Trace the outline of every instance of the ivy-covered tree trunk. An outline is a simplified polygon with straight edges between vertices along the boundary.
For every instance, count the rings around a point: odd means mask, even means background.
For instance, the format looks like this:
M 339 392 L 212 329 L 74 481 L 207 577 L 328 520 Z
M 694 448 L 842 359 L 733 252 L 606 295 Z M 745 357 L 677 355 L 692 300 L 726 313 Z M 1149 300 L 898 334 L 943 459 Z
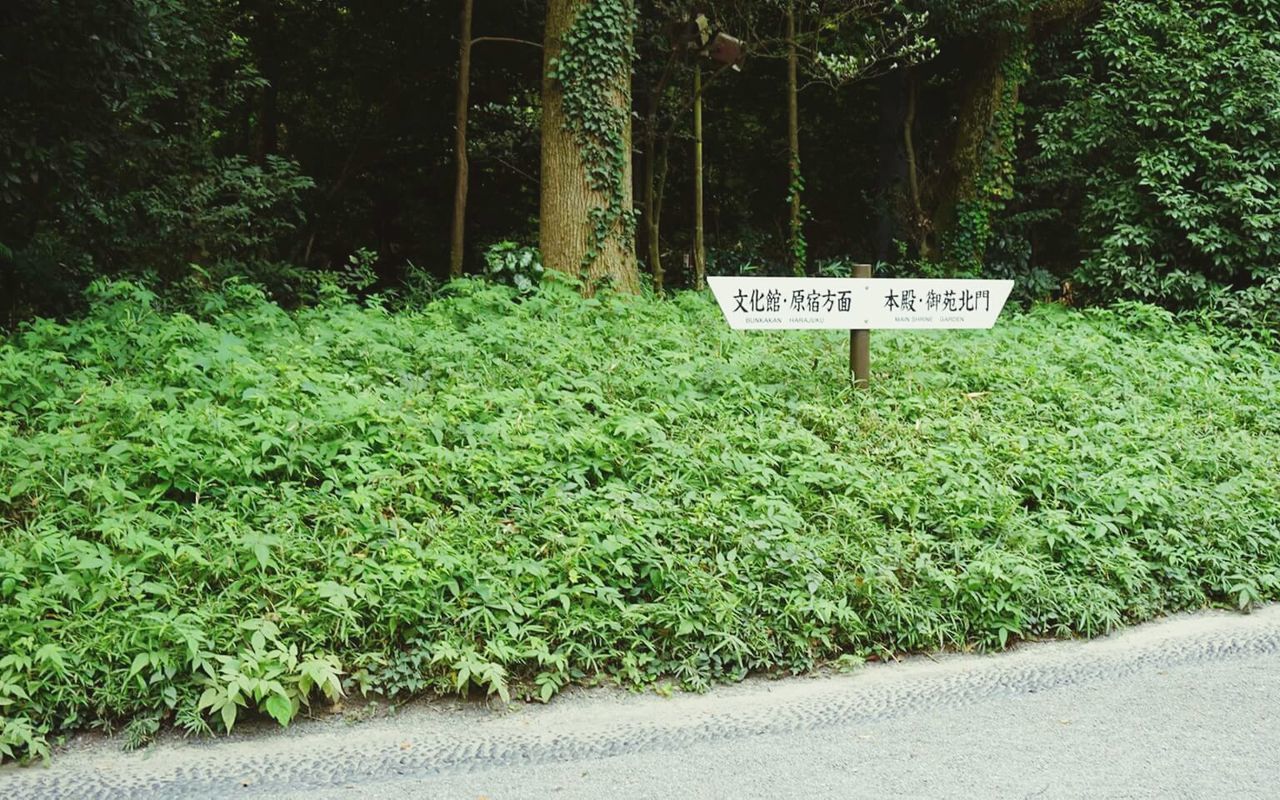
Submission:
M 634 0 L 549 0 L 545 28 L 541 159 L 540 246 L 546 267 L 581 277 L 587 295 L 606 283 L 618 291 L 635 292 L 640 288 L 634 246 L 635 217 L 632 205 L 631 148 L 631 64 L 633 56 Z
M 921 255 L 939 257 L 966 271 L 976 272 L 981 266 L 989 242 L 993 217 L 1012 196 L 1019 93 L 1029 74 L 1028 60 L 1036 31 L 1086 13 L 1098 4 L 1098 0 L 1053 0 L 1034 4 L 1034 9 L 1006 22 L 1002 30 L 969 41 L 970 52 L 962 71 L 964 76 L 953 135 L 940 163 L 944 165 L 933 195 L 929 219 L 912 220 L 921 231 L 919 242 Z
M 1016 111 L 1020 87 L 1024 79 L 1028 37 L 1024 34 L 1010 33 L 984 40 L 974 59 L 969 63 L 954 132 L 934 208 L 932 219 L 945 258 L 960 267 L 976 269 L 983 259 L 989 235 L 992 215 L 1008 197 L 1012 189 L 1009 163 L 1013 156 Z M 921 241 L 921 254 L 929 253 L 928 240 Z

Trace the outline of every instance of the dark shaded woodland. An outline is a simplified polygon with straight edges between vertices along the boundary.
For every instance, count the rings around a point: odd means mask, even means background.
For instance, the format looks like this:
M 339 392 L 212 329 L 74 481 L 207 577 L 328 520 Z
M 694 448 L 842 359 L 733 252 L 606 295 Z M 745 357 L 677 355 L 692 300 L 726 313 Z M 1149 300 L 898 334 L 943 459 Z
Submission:
M 99 275 L 142 275 L 165 285 L 243 274 L 286 302 L 304 301 L 317 273 L 337 274 L 355 292 L 391 290 L 411 275 L 436 279 L 488 271 L 490 247 L 539 246 L 547 266 L 623 289 L 693 287 L 704 271 L 843 274 L 849 262 L 872 261 L 889 273 L 1014 276 L 1024 298 L 1070 296 L 1084 302 L 1129 297 L 1246 320 L 1266 311 L 1276 285 L 1276 141 L 1276 2 L 1110 3 L 1097 0 L 952 0 L 940 3 L 770 0 L 686 3 L 663 0 L 374 0 L 359 3 L 274 0 L 13 0 L 0 11 L 0 282 L 6 319 L 72 310 L 86 284 Z

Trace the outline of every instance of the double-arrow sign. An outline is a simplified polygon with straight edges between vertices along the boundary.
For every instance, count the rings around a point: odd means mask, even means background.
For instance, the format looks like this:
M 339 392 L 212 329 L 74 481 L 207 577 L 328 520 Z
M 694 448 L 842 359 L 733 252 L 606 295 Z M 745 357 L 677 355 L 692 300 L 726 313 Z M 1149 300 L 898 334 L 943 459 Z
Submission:
M 869 330 L 876 329 L 991 329 L 1014 287 L 1011 280 L 883 279 L 866 277 L 840 278 L 727 277 L 708 277 L 708 281 L 730 327 L 740 330 L 819 329 L 846 329 L 851 331 L 851 370 L 856 384 L 865 386 L 869 379 Z M 860 264 L 858 272 L 869 275 L 869 267 Z

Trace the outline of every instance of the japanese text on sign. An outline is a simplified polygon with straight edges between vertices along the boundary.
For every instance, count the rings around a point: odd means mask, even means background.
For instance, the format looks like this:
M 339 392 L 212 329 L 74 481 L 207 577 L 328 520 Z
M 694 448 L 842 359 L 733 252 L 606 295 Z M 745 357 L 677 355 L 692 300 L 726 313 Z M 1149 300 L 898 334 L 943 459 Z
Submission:
M 738 329 L 791 329 L 988 328 L 992 326 L 1012 290 L 1012 281 L 986 280 L 711 277 L 707 279 L 731 327 Z

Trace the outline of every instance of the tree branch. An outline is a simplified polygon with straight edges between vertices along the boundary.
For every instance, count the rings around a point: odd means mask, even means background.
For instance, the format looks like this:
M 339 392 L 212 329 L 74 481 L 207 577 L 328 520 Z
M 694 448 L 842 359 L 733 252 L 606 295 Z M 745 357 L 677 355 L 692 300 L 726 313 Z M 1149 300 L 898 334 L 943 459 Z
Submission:
M 537 42 L 517 38 L 492 36 L 484 36 L 472 39 L 473 45 L 485 42 L 498 42 L 528 45 L 542 50 L 543 45 Z

